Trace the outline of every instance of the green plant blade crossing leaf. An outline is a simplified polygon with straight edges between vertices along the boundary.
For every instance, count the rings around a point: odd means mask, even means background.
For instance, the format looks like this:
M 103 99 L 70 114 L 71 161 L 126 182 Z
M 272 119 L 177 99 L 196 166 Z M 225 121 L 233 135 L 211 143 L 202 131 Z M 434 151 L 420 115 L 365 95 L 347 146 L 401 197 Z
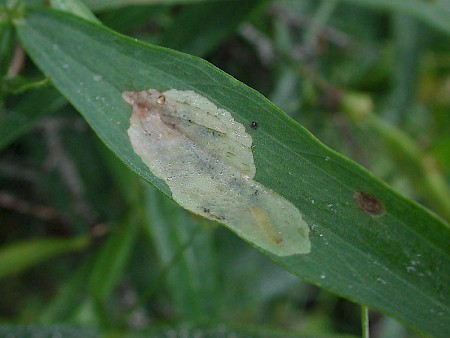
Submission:
M 151 173 L 132 148 L 127 135 L 131 110 L 121 96 L 122 91 L 155 88 L 162 91 L 170 89 L 193 90 L 232 114 L 235 120 L 244 125 L 253 138 L 253 151 L 256 168 L 255 180 L 284 197 L 297 207 L 310 227 L 311 253 L 304 255 L 296 255 L 283 258 L 272 255 L 272 259 L 294 274 L 345 297 L 398 318 L 409 325 L 437 336 L 450 335 L 446 320 L 450 315 L 448 296 L 450 292 L 448 280 L 450 273 L 450 229 L 444 222 L 420 206 L 400 196 L 359 166 L 324 146 L 307 131 L 293 121 L 261 95 L 203 60 L 171 50 L 144 44 L 68 14 L 46 9 L 32 9 L 17 27 L 20 39 L 27 52 L 42 71 L 50 77 L 56 87 L 80 112 L 107 146 L 135 172 L 170 196 L 170 192 L 166 184 Z M 254 121 L 259 125 L 257 129 L 250 128 Z M 375 210 L 368 201 L 374 202 Z

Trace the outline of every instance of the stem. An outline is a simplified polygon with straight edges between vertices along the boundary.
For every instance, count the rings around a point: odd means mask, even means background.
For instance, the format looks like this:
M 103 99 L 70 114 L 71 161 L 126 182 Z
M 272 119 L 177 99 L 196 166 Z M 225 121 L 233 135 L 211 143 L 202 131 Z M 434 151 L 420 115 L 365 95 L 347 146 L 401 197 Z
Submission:
M 315 43 L 320 32 L 323 28 L 333 13 L 337 5 L 337 0 L 328 1 L 330 0 L 323 0 L 319 5 L 317 10 L 315 14 L 310 28 L 306 31 L 305 36 L 305 45 L 308 47 L 312 47 Z
M 369 338 L 369 311 L 367 307 L 363 305 L 361 307 L 361 320 L 362 334 L 362 338 Z

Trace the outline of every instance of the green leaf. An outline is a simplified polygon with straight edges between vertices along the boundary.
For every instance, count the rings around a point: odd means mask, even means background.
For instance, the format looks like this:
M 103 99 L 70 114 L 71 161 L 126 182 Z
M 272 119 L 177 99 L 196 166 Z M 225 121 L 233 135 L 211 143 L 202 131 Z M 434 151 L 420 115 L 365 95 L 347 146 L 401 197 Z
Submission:
M 161 42 L 163 46 L 179 50 L 188 53 L 199 55 L 205 55 L 216 47 L 224 39 L 233 32 L 236 28 L 249 14 L 253 10 L 262 3 L 260 0 L 242 0 L 238 2 L 221 1 L 201 3 L 187 6 L 177 15 L 169 28 L 165 33 Z
M 98 15 L 103 24 L 119 32 L 135 32 L 144 27 L 157 18 L 164 17 L 166 12 L 170 11 L 170 7 L 159 5 L 148 5 L 144 6 L 129 6 L 125 8 L 119 8 L 108 10 L 107 12 L 103 12 Z
M 207 325 L 188 324 L 173 326 L 153 326 L 148 329 L 132 331 L 126 334 L 126 338 L 155 337 L 164 337 L 172 335 L 176 337 L 196 337 L 198 336 L 203 337 L 226 338 L 231 337 L 242 338 L 253 337 L 276 338 L 280 337 L 289 338 L 302 338 L 306 337 L 311 338 L 357 338 L 353 335 L 342 334 L 318 334 L 309 332 L 305 330 L 300 333 L 285 329 L 276 329 L 262 325 L 228 325 L 223 323 L 216 325 L 211 324 Z
M 160 278 L 165 278 L 167 288 L 171 297 L 175 312 L 179 317 L 193 321 L 212 320 L 220 306 L 219 296 L 221 292 L 216 292 L 217 276 L 214 263 L 215 259 L 211 227 L 205 222 L 196 221 L 186 212 L 178 207 L 175 203 L 156 191 L 153 187 L 147 186 L 144 191 L 143 205 L 146 209 L 146 219 L 144 231 L 151 240 L 160 262 L 162 272 Z M 156 289 L 153 285 L 152 289 Z
M 99 252 L 94 264 L 93 271 L 90 282 L 90 290 L 93 297 L 99 301 L 104 301 L 112 292 L 122 276 L 123 272 L 126 268 L 131 253 L 138 233 L 138 228 L 133 216 L 130 219 L 122 224 L 111 235 L 104 243 Z
M 12 24 L 0 22 L 0 78 L 6 74 L 9 67 L 12 56 L 13 55 L 15 38 Z
M 417 0 L 340 0 L 357 4 L 358 5 L 385 9 L 411 15 L 444 32 L 450 35 L 450 2 L 447 0 L 435 0 L 431 1 Z
M 5 93 L 18 94 L 28 91 L 28 90 L 42 88 L 48 85 L 50 82 L 48 78 L 38 79 L 27 78 L 19 75 L 11 77 L 7 77 L 3 79 L 3 83 L 1 84 L 2 88 L 1 88 Z
M 19 37 L 26 51 L 42 71 L 51 78 L 54 84 L 80 112 L 107 146 L 134 171 L 169 196 L 170 192 L 166 184 L 154 176 L 133 151 L 126 132 L 129 125 L 130 108 L 121 97 L 122 91 L 154 88 L 165 90 L 172 88 L 195 91 L 231 113 L 236 120 L 244 125 L 253 138 L 253 151 L 257 171 L 255 180 L 286 198 L 298 208 L 311 230 L 310 237 L 312 248 L 309 254 L 282 258 L 270 255 L 281 266 L 304 279 L 350 299 L 395 317 L 409 325 L 438 336 L 446 336 L 450 334 L 446 319 L 450 316 L 448 297 L 450 268 L 450 228 L 439 218 L 427 210 L 398 194 L 361 167 L 326 147 L 261 95 L 203 60 L 185 54 L 139 42 L 73 16 L 46 9 L 31 9 L 25 21 L 17 25 Z M 379 206 L 380 215 L 372 215 L 367 200 Z M 257 121 L 259 127 L 255 131 L 250 127 L 252 121 Z
M 392 119 L 399 121 L 406 121 L 405 115 L 409 113 L 412 108 L 416 91 L 420 56 L 424 48 L 423 47 L 425 40 L 421 34 L 424 25 L 420 25 L 415 19 L 398 13 L 392 15 L 393 29 L 393 34 L 395 38 L 395 51 L 396 57 L 392 77 L 393 87 L 390 107 L 393 112 L 389 112 Z
M 88 283 L 86 282 L 92 272 L 93 262 L 92 256 L 88 256 L 83 263 L 76 267 L 76 268 L 68 278 L 62 282 L 56 295 L 48 302 L 46 304 L 45 308 L 40 311 L 38 322 L 40 323 L 49 325 L 53 323 L 59 323 L 73 319 L 73 315 L 84 305 L 82 302 L 83 296 L 87 296 Z
M 50 0 L 50 3 L 53 8 L 68 12 L 81 17 L 92 22 L 97 23 L 101 23 L 96 17 L 84 4 L 84 3 L 79 0 Z
M 353 122 L 365 129 L 365 131 L 375 133 L 383 142 L 387 151 L 393 159 L 397 162 L 397 166 L 411 182 L 418 192 L 420 192 L 424 199 L 448 221 L 450 220 L 450 191 L 444 176 L 436 167 L 435 160 L 430 154 L 424 153 L 408 135 L 398 128 L 385 122 L 378 116 L 371 111 L 372 103 L 367 96 L 359 94 L 348 94 L 343 97 L 342 103 L 342 108 L 348 115 Z
M 0 116 L 0 150 L 1 150 L 16 139 L 26 133 L 38 119 L 46 115 L 53 113 L 65 105 L 67 101 L 53 88 L 44 88 L 40 89 L 34 89 L 19 97 L 21 99 L 7 111 L 5 116 Z
M 234 337 L 238 338 L 251 337 L 258 337 L 275 338 L 279 337 L 292 338 L 301 338 L 306 336 L 310 338 L 356 338 L 352 335 L 329 335 L 305 333 L 298 334 L 287 330 L 281 330 L 258 326 L 233 326 L 221 324 L 219 325 L 189 325 L 185 324 L 176 326 L 163 326 L 153 325 L 148 329 L 123 332 L 117 331 L 108 332 L 105 336 L 130 338 L 153 337 L 165 337 L 169 336 L 182 337 L 214 337 L 219 338 Z M 105 337 L 104 333 L 97 329 L 72 325 L 53 325 L 49 326 L 33 325 L 0 325 L 0 336 L 5 337 L 33 338 L 36 337 L 55 337 L 59 336 L 67 338 L 74 338 L 83 337 L 88 338 Z
M 120 7 L 131 5 L 154 4 L 163 4 L 172 5 L 181 4 L 185 4 L 210 1 L 218 1 L 216 0 L 85 0 L 83 1 L 91 10 L 103 10 Z
M 23 1 L 21 0 L 4 0 L 0 1 L 0 24 L 9 23 L 13 22 L 15 19 L 20 18 L 23 16 L 23 8 L 24 10 Z M 27 0 L 30 1 L 32 0 Z
M 75 338 L 80 337 L 91 338 L 102 337 L 101 333 L 97 329 L 81 327 L 77 326 L 61 325 L 42 326 L 38 325 L 0 325 L 0 336 L 5 337 L 30 338 L 35 337 L 53 337 L 58 336 L 68 338 Z
M 82 250 L 82 249 L 86 248 L 90 241 L 88 237 L 84 236 L 80 236 L 70 239 L 53 239 L 49 238 L 43 239 L 34 239 L 26 241 L 14 243 L 3 247 L 0 251 L 0 278 L 10 275 L 16 274 L 36 265 L 49 259 L 69 252 Z

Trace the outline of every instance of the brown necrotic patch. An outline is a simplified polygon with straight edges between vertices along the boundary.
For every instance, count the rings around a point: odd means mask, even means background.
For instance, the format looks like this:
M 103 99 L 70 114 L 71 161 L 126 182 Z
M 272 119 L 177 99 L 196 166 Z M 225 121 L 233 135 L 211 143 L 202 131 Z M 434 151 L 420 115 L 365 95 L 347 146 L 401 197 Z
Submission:
M 384 214 L 385 212 L 385 207 L 382 201 L 370 194 L 362 192 L 355 192 L 353 196 L 359 208 L 361 209 L 368 214 L 372 216 L 380 216 Z

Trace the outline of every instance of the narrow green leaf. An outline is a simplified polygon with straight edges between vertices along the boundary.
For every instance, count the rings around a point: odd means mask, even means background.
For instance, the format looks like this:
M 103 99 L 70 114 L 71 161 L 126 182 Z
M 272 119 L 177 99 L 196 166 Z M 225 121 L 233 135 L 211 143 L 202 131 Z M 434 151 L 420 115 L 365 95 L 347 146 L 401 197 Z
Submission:
M 401 122 L 406 120 L 408 114 L 412 108 L 416 91 L 420 56 L 423 48 L 421 48 L 424 41 L 423 36 L 421 33 L 423 26 L 413 18 L 398 13 L 392 14 L 393 28 L 393 34 L 395 38 L 395 51 L 396 57 L 392 77 L 392 83 L 393 87 L 392 91 L 391 106 L 389 112 L 390 120 Z
M 433 157 L 425 153 L 419 148 L 411 137 L 401 130 L 393 125 L 385 122 L 378 116 L 372 112 L 372 105 L 370 99 L 366 95 L 351 94 L 344 96 L 342 108 L 347 113 L 351 120 L 369 132 L 375 133 L 384 144 L 387 152 L 397 164 L 398 167 L 410 181 L 412 186 L 417 190 L 428 203 L 448 221 L 450 221 L 450 190 L 444 176 L 439 170 L 436 165 Z
M 23 16 L 24 2 L 25 1 L 19 0 L 3 0 L 1 1 L 0 2 L 0 22 L 1 24 L 14 22 L 13 21 L 17 18 L 21 18 Z
M 215 272 L 212 229 L 204 222 L 199 222 L 193 219 L 191 215 L 186 212 L 165 196 L 157 192 L 154 188 L 147 186 L 144 191 L 143 205 L 146 209 L 146 220 L 144 230 L 152 240 L 156 252 L 161 264 L 161 271 L 168 271 L 167 275 L 162 277 L 166 279 L 166 286 L 171 296 L 175 313 L 181 318 L 187 319 L 192 321 L 211 320 L 217 312 L 220 303 L 219 296 L 216 292 L 217 280 Z
M 90 291 L 94 298 L 99 301 L 104 301 L 112 292 L 118 283 L 125 270 L 137 237 L 138 229 L 134 218 L 130 217 L 130 220 L 123 223 L 119 228 L 115 230 L 102 246 L 95 261 L 90 282 Z
M 216 0 L 84 0 L 87 6 L 93 10 L 103 10 L 120 7 L 131 5 L 156 4 L 163 4 L 172 5 L 181 4 L 185 4 L 210 1 L 218 1 Z
M 16 274 L 47 260 L 69 252 L 82 250 L 90 243 L 90 239 L 84 235 L 70 239 L 52 239 L 48 238 L 44 239 L 36 239 L 10 244 L 0 249 L 0 278 L 10 275 Z
M 34 61 L 56 86 L 82 114 L 106 145 L 134 171 L 170 196 L 170 192 L 166 184 L 155 176 L 134 152 L 127 135 L 129 123 L 130 109 L 121 96 L 122 91 L 155 88 L 163 91 L 172 88 L 195 91 L 231 113 L 236 121 L 244 125 L 253 139 L 253 153 L 257 170 L 255 180 L 286 198 L 298 208 L 310 228 L 311 253 L 281 258 L 270 254 L 273 260 L 294 274 L 345 297 L 391 315 L 414 327 L 438 336 L 448 336 L 450 332 L 446 320 L 450 315 L 448 296 L 450 289 L 448 278 L 450 274 L 450 228 L 440 219 L 422 207 L 399 195 L 362 168 L 326 147 L 261 95 L 203 60 L 174 51 L 141 43 L 70 15 L 46 9 L 31 9 L 25 21 L 17 25 L 19 36 L 24 47 Z M 252 121 L 257 121 L 259 127 L 255 130 L 251 128 Z
M 106 148 L 99 142 L 98 144 L 101 157 L 107 167 L 109 173 L 113 179 L 118 195 L 123 199 L 128 208 L 135 208 L 139 203 L 142 198 L 141 190 L 141 180 L 128 170 L 126 166 Z
M 15 38 L 14 33 L 13 26 L 8 23 L 0 23 L 0 78 L 6 74 L 9 67 L 11 58 L 13 54 Z
M 43 326 L 37 325 L 0 325 L 0 337 L 18 337 L 22 338 L 41 337 L 54 337 L 77 338 L 79 337 L 92 338 L 102 337 L 102 335 L 97 329 L 91 328 L 87 328 L 78 326 L 60 325 Z
M 197 325 L 186 323 L 188 324 L 173 326 L 153 326 L 147 329 L 132 331 L 125 336 L 128 338 L 155 337 L 164 337 L 172 335 L 176 337 L 203 337 L 226 338 L 232 337 L 241 338 L 253 337 L 276 338 L 282 337 L 285 338 L 302 338 L 306 337 L 311 338 L 357 338 L 357 336 L 346 334 L 322 334 L 309 332 L 305 330 L 299 333 L 286 329 L 278 329 L 262 325 L 232 325 L 222 324 Z
M 35 89 L 20 96 L 21 99 L 7 111 L 5 116 L 0 116 L 0 150 L 1 150 L 16 139 L 26 133 L 38 119 L 46 115 L 53 113 L 65 105 L 67 101 L 53 88 L 47 87 L 49 88 Z
M 29 90 L 42 88 L 48 86 L 50 82 L 48 78 L 35 79 L 33 78 L 28 78 L 18 75 L 17 76 L 7 77 L 3 78 L 3 83 L 1 84 L 2 88 L 1 88 L 4 93 L 13 94 L 18 94 L 23 93 Z
M 84 5 L 84 3 L 79 0 L 50 0 L 50 3 L 53 8 L 68 12 L 81 17 L 94 23 L 100 23 L 96 16 Z
M 93 262 L 91 255 L 83 263 L 76 267 L 76 268 L 66 280 L 59 284 L 60 287 L 56 295 L 47 303 L 45 307 L 40 313 L 38 322 L 42 324 L 46 324 L 66 322 L 70 319 L 83 304 L 80 300 L 83 296 L 87 298 L 87 292 L 88 284 L 86 283 L 92 270 Z
M 359 5 L 385 9 L 411 15 L 444 32 L 450 35 L 450 2 L 447 0 L 434 0 L 430 1 L 422 0 L 339 0 L 350 2 Z
M 242 0 L 240 1 L 222 1 L 201 3 L 187 6 L 177 15 L 169 28 L 163 36 L 161 43 L 164 46 L 197 55 L 205 55 L 216 47 L 225 38 L 235 30 L 238 24 L 248 16 L 251 11 L 261 4 L 261 0 Z
M 132 338 L 153 337 L 208 337 L 223 338 L 234 337 L 238 338 L 251 337 L 257 337 L 276 338 L 280 337 L 291 338 L 300 338 L 304 337 L 313 338 L 355 338 L 357 336 L 336 334 L 337 335 L 328 335 L 309 333 L 294 333 L 290 331 L 258 326 L 233 326 L 221 324 L 219 325 L 193 325 L 186 324 L 175 326 L 162 326 L 153 324 L 147 329 L 136 330 L 124 332 L 114 331 L 106 333 L 93 328 L 68 325 L 53 325 L 49 326 L 33 325 L 0 325 L 0 337 L 52 337 L 79 338 L 77 337 L 91 338 L 104 337 L 104 336 Z
M 118 8 L 109 10 L 98 15 L 102 23 L 108 27 L 120 32 L 135 32 L 149 24 L 149 22 L 153 22 L 158 17 L 164 17 L 167 12 L 170 11 L 170 7 L 159 5 L 144 5 L 140 6 L 129 6 L 125 8 Z

